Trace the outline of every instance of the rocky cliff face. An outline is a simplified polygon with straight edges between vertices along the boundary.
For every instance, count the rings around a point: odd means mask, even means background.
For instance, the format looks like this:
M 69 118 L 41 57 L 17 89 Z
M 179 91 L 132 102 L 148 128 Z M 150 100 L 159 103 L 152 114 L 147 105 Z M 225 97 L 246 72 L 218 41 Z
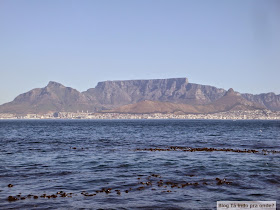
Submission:
M 204 113 L 213 113 L 229 111 L 238 110 L 248 110 L 265 109 L 266 107 L 262 105 L 248 100 L 242 97 L 241 93 L 235 92 L 231 87 L 224 95 L 224 96 L 211 103 L 210 104 L 201 106 L 203 109 Z
M 55 82 L 50 82 L 45 88 L 37 88 L 22 94 L 15 98 L 12 102 L 4 104 L 0 106 L 0 113 L 12 113 L 19 114 L 57 112 L 61 111 L 72 112 L 77 112 L 82 110 L 92 112 L 103 110 L 114 109 L 124 105 L 133 104 L 146 100 L 150 101 L 169 102 L 177 104 L 200 105 L 211 104 L 218 107 L 224 100 L 218 100 L 225 95 L 226 91 L 222 89 L 211 86 L 189 83 L 187 78 L 175 78 L 171 79 L 138 80 L 116 81 L 111 81 L 99 82 L 97 86 L 82 93 L 72 88 L 64 86 Z M 242 97 L 252 102 L 257 103 L 271 110 L 280 110 L 280 96 L 272 93 L 255 95 L 249 94 L 242 94 Z M 229 97 L 232 103 L 235 100 L 242 102 L 240 93 L 237 97 Z M 232 94 L 231 90 L 226 94 Z M 252 107 L 251 104 L 246 103 Z
M 100 82 L 98 84 L 95 88 L 90 89 L 83 93 L 88 97 L 93 100 L 97 100 L 99 104 L 107 108 L 111 108 L 134 103 L 145 100 L 156 101 L 179 103 L 190 104 L 203 104 L 210 103 L 216 100 L 224 95 L 225 90 L 217 88 L 211 86 L 207 86 L 189 83 L 187 78 L 177 78 L 173 79 L 167 79 L 145 80 L 112 81 Z
M 280 95 L 277 95 L 273 93 L 264 93 L 262 94 L 255 95 L 251 94 L 242 94 L 243 97 L 248 100 L 254 102 L 258 103 L 264 106 L 268 109 L 275 111 L 280 111 Z
M 188 84 L 188 80 L 185 78 L 181 78 L 177 79 L 167 79 L 145 80 L 138 80 L 116 81 L 111 81 L 99 82 L 94 89 L 90 89 L 83 93 L 92 98 L 93 96 L 97 99 L 100 104 L 112 106 L 117 106 L 127 104 L 135 103 L 139 101 L 146 100 L 154 100 L 167 101 L 172 99 L 177 100 L 185 93 L 186 87 Z

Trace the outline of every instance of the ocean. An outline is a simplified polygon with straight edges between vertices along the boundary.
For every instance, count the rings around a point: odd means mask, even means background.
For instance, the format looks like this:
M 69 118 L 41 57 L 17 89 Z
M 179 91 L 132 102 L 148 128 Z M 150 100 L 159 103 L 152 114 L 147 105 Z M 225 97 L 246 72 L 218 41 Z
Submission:
M 276 201 L 279 209 L 280 199 L 280 121 L 225 121 L 203 120 L 0 120 L 0 209 L 216 209 L 217 201 Z

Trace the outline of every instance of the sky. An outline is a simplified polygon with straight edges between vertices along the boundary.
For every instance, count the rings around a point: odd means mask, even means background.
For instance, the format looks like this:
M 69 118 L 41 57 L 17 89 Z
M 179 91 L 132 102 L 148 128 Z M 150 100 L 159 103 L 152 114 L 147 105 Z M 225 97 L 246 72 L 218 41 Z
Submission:
M 232 88 L 241 93 L 257 93 L 274 92 L 280 95 L 280 0 L 234 0 L 230 1 L 220 0 L 50 0 L 0 0 L 0 104 L 11 101 L 18 95 L 32 89 L 45 87 L 49 81 L 55 81 L 67 86 L 83 91 L 95 87 L 98 81 L 115 80 L 177 78 L 187 77 L 191 83 L 210 85 L 226 89 Z

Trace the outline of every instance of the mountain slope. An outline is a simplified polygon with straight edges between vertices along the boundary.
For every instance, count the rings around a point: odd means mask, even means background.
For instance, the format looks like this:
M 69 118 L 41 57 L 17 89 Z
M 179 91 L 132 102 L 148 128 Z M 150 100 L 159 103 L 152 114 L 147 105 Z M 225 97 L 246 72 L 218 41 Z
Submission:
M 242 97 L 240 93 L 236 92 L 231 88 L 225 93 L 225 95 L 224 96 L 217 100 L 207 105 L 202 106 L 198 106 L 197 109 L 203 113 L 213 113 L 229 111 L 238 110 L 248 110 L 265 109 L 265 106 L 263 106 L 257 103 L 253 102 L 250 101 Z
M 143 113 L 147 114 L 154 113 L 164 113 L 187 114 L 195 114 L 202 113 L 200 114 L 222 112 L 236 110 L 249 110 L 264 109 L 264 106 L 249 101 L 243 98 L 240 94 L 236 92 L 232 89 L 229 89 L 224 96 L 217 100 L 209 104 L 205 105 L 199 105 L 179 104 L 167 102 L 151 101 L 146 100 L 133 104 L 125 105 L 118 108 L 112 110 L 104 111 L 102 112 L 139 114 Z
M 61 111 L 71 111 L 75 112 L 78 110 L 87 110 L 92 108 L 88 103 L 88 101 L 86 97 L 78 91 L 72 88 L 64 86 L 58 83 L 54 82 L 49 82 L 47 86 L 43 88 L 37 88 L 30 91 L 22 94 L 16 97 L 12 102 L 4 104 L 0 107 L 0 112 L 7 113 L 23 114 L 32 113 L 43 113 Z
M 255 102 L 264 106 L 268 109 L 275 111 L 280 111 L 280 95 L 276 95 L 275 93 L 262 93 L 264 94 L 259 94 L 255 95 L 251 94 L 241 94 L 243 95 L 241 96 L 250 101 Z
M 210 103 L 214 101 L 223 96 L 226 91 L 222 89 L 210 86 L 189 83 L 187 78 L 174 78 L 170 79 L 139 80 L 111 81 L 99 82 L 97 86 L 88 90 L 83 93 L 90 99 L 97 100 L 98 104 L 102 105 L 106 108 L 114 108 L 123 105 L 136 103 L 144 100 L 157 101 L 177 103 L 190 104 L 203 104 Z
M 120 113 L 141 114 L 162 113 L 175 113 L 179 114 L 186 113 L 199 113 L 193 105 L 183 104 L 177 104 L 169 102 L 163 102 L 155 101 L 143 100 L 145 101 L 138 102 L 134 104 L 125 105 L 113 110 L 105 110 L 102 112 L 109 113 Z
M 241 109 L 246 109 L 252 106 L 249 101 L 253 102 L 253 105 L 259 104 L 271 110 L 280 110 L 280 96 L 273 93 L 262 94 L 258 95 L 246 94 L 231 96 L 231 99 L 221 99 L 227 91 L 223 89 L 211 86 L 189 83 L 187 78 L 174 78 L 170 79 L 137 80 L 111 81 L 99 82 L 95 88 L 91 88 L 84 92 L 80 92 L 74 89 L 55 82 L 50 82 L 45 88 L 37 88 L 25 93 L 21 94 L 11 102 L 0 105 L 0 113 L 12 113 L 17 114 L 59 112 L 59 111 L 76 112 L 82 110 L 92 112 L 104 110 L 113 110 L 124 105 L 134 104 L 142 101 L 167 102 L 177 104 L 183 104 L 190 105 L 180 109 L 187 113 L 189 110 L 201 112 L 215 112 L 221 110 L 231 109 L 234 107 Z M 167 105 L 173 107 L 168 109 L 175 109 L 174 105 Z M 223 104 L 227 100 L 226 106 Z

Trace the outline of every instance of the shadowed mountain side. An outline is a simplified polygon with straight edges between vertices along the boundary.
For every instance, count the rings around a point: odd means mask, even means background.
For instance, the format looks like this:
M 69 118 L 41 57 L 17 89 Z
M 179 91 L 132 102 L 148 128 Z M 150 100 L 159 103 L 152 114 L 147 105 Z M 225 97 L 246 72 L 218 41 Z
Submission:
M 264 93 L 256 95 L 250 94 L 246 93 L 248 94 L 242 94 L 242 98 L 243 97 L 248 100 L 262 105 L 266 107 L 268 109 L 275 111 L 280 111 L 280 95 L 276 95 L 275 93 Z
M 212 103 L 205 105 L 197 105 L 179 104 L 167 102 L 151 101 L 147 100 L 143 101 L 133 104 L 122 106 L 116 109 L 110 110 L 105 110 L 102 112 L 111 113 L 122 113 L 139 114 L 162 113 L 186 114 L 196 114 L 201 113 L 201 114 L 222 112 L 234 110 L 247 110 L 264 109 L 264 107 L 258 104 L 249 101 L 243 98 L 240 94 L 233 91 L 233 89 L 229 89 L 223 97 L 219 99 Z
M 101 112 L 108 113 L 124 113 L 139 114 L 160 113 L 175 113 L 179 114 L 188 113 L 199 113 L 193 105 L 183 104 L 177 104 L 168 102 L 164 102 L 154 101 L 145 100 L 134 104 L 125 105 L 113 110 L 104 110 Z
M 82 111 L 97 112 L 103 110 L 113 110 L 124 105 L 135 104 L 142 101 L 169 102 L 165 104 L 160 105 L 161 109 L 167 112 L 181 110 L 185 113 L 206 113 L 215 112 L 233 109 L 252 109 L 264 107 L 273 110 L 280 110 L 280 95 L 276 95 L 271 93 L 257 95 L 236 93 L 232 90 L 226 94 L 226 90 L 212 86 L 189 83 L 187 78 L 173 78 L 171 79 L 135 80 L 115 81 L 111 81 L 99 82 L 95 88 L 91 88 L 84 92 L 80 92 L 70 87 L 66 87 L 56 82 L 50 82 L 45 88 L 37 88 L 17 96 L 13 101 L 0 106 L 0 113 L 9 113 L 21 115 L 28 114 L 39 114 L 53 112 L 73 112 Z M 182 107 L 183 103 L 187 106 Z M 148 106 L 152 107 L 152 103 Z M 159 106 L 158 104 L 153 106 Z
M 222 89 L 211 86 L 189 83 L 187 78 L 173 78 L 169 79 L 163 79 L 141 80 L 108 81 L 103 82 L 99 82 L 95 88 L 89 89 L 82 94 L 86 95 L 90 100 L 95 100 L 106 108 L 115 108 L 124 105 L 136 103 L 145 100 L 167 102 L 187 104 L 205 104 L 210 103 L 214 101 L 223 96 L 226 91 Z
M 72 88 L 64 86 L 58 83 L 54 82 L 49 82 L 47 86 L 43 88 L 37 88 L 30 91 L 22 94 L 16 97 L 12 102 L 4 104 L 0 107 L 0 112 L 7 113 L 23 114 L 32 113 L 37 113 L 35 114 L 62 111 L 75 112 L 83 110 L 95 111 L 89 103 L 87 98 L 82 94 L 78 91 Z
M 225 93 L 225 95 L 224 96 L 210 104 L 196 107 L 201 113 L 212 113 L 228 111 L 239 110 L 250 110 L 261 109 L 265 109 L 265 107 L 257 103 L 249 101 L 242 97 L 240 93 L 236 92 L 231 88 Z

